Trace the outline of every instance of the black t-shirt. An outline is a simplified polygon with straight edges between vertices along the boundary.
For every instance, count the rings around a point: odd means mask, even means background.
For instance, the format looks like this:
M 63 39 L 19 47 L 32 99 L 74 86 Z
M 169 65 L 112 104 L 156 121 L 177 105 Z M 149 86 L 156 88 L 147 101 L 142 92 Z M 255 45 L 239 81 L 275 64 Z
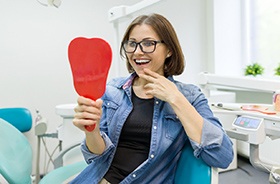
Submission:
M 154 99 L 142 99 L 138 97 L 132 91 L 132 100 L 134 108 L 128 117 L 123 127 L 120 137 L 115 156 L 109 169 L 104 178 L 112 184 L 116 184 L 119 183 L 134 170 L 148 158 L 150 148 L 151 132 L 153 113 Z

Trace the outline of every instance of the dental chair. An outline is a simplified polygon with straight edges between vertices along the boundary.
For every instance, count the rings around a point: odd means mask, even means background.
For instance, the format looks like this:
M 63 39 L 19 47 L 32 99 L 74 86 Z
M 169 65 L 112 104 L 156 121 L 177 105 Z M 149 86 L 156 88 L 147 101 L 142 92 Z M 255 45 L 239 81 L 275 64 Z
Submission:
M 13 184 L 22 183 L 24 184 L 31 183 L 32 161 L 32 149 L 28 141 L 22 132 L 26 132 L 30 130 L 32 126 L 32 118 L 31 114 L 29 110 L 25 108 L 0 108 L 0 175 L 2 175 L 8 183 Z
M 32 184 L 32 179 L 31 175 L 32 173 L 32 148 L 29 142 L 25 136 L 16 128 L 8 122 L 0 118 L 0 173 L 9 184 Z M 45 176 L 39 183 L 42 184 L 60 184 L 67 179 L 72 176 L 79 172 L 86 167 L 86 163 L 84 161 L 80 162 L 61 167 L 52 171 Z
M 33 182 L 31 177 L 32 171 L 32 148 L 26 137 L 22 133 L 20 130 L 24 131 L 28 131 L 28 128 L 23 128 L 21 123 L 17 122 L 31 121 L 32 125 L 32 119 L 29 111 L 25 109 L 17 109 L 16 110 L 25 112 L 24 118 L 20 112 L 21 116 L 11 118 L 7 118 L 7 114 L 2 114 L 0 108 L 0 175 L 2 175 L 9 184 L 30 184 Z M 212 168 L 206 164 L 200 159 L 195 158 L 193 154 L 193 150 L 190 144 L 186 144 L 182 151 L 177 168 L 174 183 L 177 184 L 218 184 L 218 172 L 216 168 Z M 76 163 L 71 164 L 57 168 L 45 175 L 38 184 L 59 184 L 63 183 L 68 179 L 76 175 L 84 169 L 87 165 L 85 161 L 81 161 Z M 15 110 L 15 109 L 9 109 L 7 112 L 11 113 L 11 110 Z M 14 116 L 18 113 L 13 112 L 12 115 Z M 20 117 L 22 117 L 22 121 L 20 121 Z M 14 126 L 15 124 L 19 126 Z M 20 129 L 16 128 L 20 127 Z
M 193 154 L 193 149 L 189 143 L 187 143 L 184 147 L 176 169 L 174 184 L 218 184 L 218 170 L 217 168 L 213 168 L 207 165 L 203 160 L 196 158 Z M 57 183 L 54 181 L 55 175 L 59 176 L 60 174 L 62 175 L 66 172 L 72 171 L 73 175 L 77 174 L 83 170 L 87 165 L 84 161 L 77 163 L 59 168 L 53 171 L 44 177 L 43 178 L 39 184 Z M 65 177 L 60 179 L 61 183 L 66 179 Z M 66 176 L 71 178 L 71 175 Z
M 28 140 L 23 133 L 29 131 L 32 126 L 32 116 L 29 110 L 25 108 L 0 108 L 0 175 L 10 184 L 29 184 L 33 183 L 32 174 L 32 148 Z M 66 165 L 52 171 L 43 177 L 45 178 L 38 183 L 43 184 L 60 184 L 67 179 L 72 176 L 79 172 L 86 167 L 85 161 L 82 161 L 77 163 Z
M 193 149 L 189 143 L 184 146 L 176 171 L 174 184 L 218 184 L 218 168 L 213 168 L 209 166 L 203 161 L 194 157 L 193 153 Z M 60 179 L 60 183 L 71 177 L 71 174 L 68 174 L 67 177 L 62 177 L 66 172 L 72 172 L 73 175 L 75 175 L 82 171 L 87 165 L 84 161 L 76 163 L 56 169 L 47 175 L 41 180 L 40 184 L 58 183 L 56 181 L 58 176 L 62 176 Z

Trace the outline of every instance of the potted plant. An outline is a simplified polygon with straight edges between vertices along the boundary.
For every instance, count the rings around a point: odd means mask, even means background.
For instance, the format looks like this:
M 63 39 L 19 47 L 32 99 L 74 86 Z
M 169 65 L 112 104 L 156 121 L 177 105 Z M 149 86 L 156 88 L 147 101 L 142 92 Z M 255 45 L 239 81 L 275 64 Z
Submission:
M 279 63 L 277 68 L 275 68 L 275 72 L 274 75 L 279 76 L 280 76 L 280 63 Z
M 246 66 L 245 71 L 245 76 L 253 76 L 262 75 L 264 71 L 264 66 L 263 68 L 260 64 L 256 63 L 252 63 L 254 64 L 248 65 Z

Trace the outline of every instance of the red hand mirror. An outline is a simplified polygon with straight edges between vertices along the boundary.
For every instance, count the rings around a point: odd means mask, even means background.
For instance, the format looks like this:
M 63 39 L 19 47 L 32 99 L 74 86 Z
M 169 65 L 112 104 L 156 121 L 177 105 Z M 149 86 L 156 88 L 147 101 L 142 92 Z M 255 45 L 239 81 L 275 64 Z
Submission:
M 69 45 L 68 50 L 68 56 L 71 68 L 75 91 L 81 96 L 95 100 L 99 99 L 104 94 L 106 87 L 106 82 L 112 59 L 112 51 L 110 45 L 104 40 L 100 38 L 89 38 L 79 37 L 72 40 Z M 84 127 L 89 131 L 94 131 L 95 125 L 94 125 Z

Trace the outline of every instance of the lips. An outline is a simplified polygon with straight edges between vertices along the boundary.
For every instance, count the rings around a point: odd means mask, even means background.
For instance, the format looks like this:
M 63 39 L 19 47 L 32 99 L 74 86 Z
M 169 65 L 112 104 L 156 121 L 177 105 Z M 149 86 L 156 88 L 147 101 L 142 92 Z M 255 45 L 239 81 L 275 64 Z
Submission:
M 134 59 L 134 61 L 137 65 L 141 65 L 146 64 L 150 62 L 150 60 L 146 59 Z

